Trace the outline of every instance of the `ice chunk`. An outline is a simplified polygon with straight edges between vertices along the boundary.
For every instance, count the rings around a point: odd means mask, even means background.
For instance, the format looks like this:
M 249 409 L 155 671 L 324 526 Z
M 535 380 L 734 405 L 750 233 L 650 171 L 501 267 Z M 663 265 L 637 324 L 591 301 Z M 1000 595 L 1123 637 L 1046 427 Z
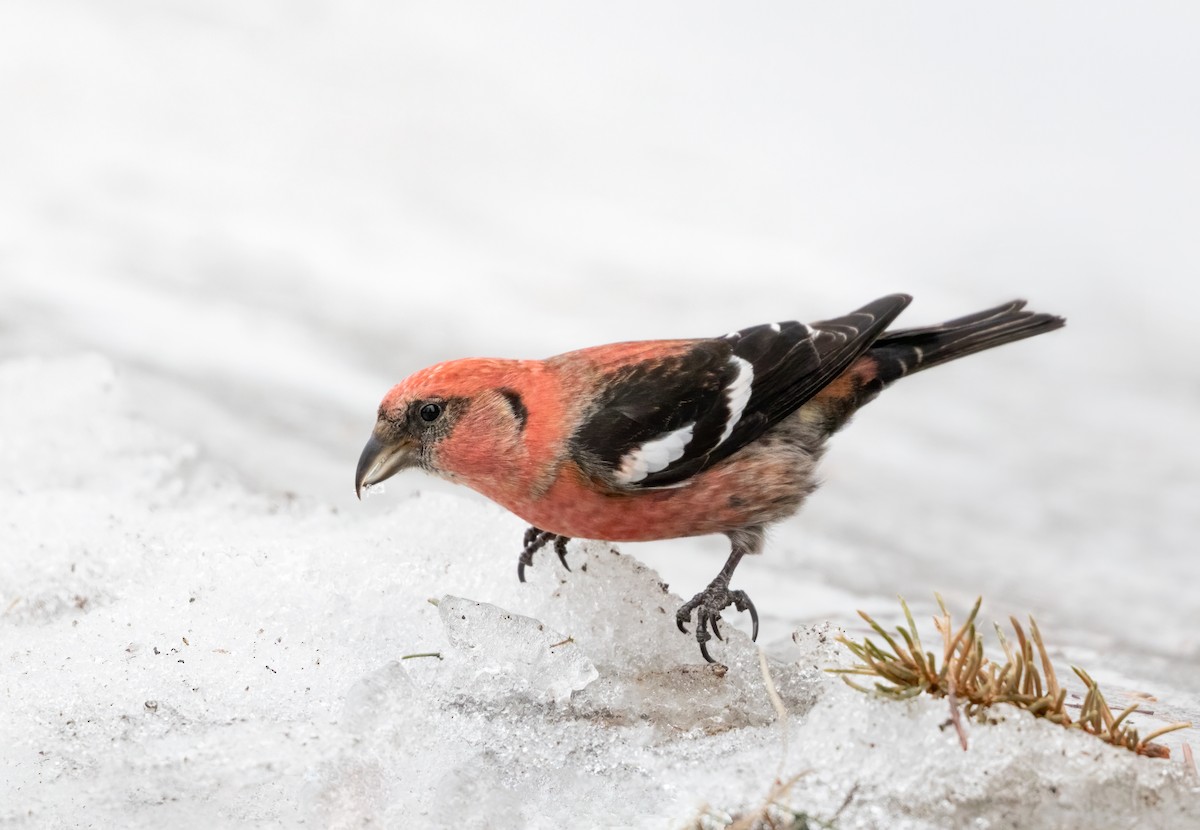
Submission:
M 362 492 L 363 498 L 371 498 L 384 495 L 386 494 L 386 482 L 380 482 L 363 487 Z
M 448 595 L 439 600 L 439 612 L 448 640 L 462 660 L 461 664 L 479 683 L 490 677 L 493 688 L 504 694 L 530 692 L 535 697 L 563 703 L 598 677 L 597 669 L 570 637 L 553 630 L 537 619 L 517 614 L 491 604 Z
M 409 704 L 418 691 L 399 661 L 391 661 L 380 669 L 366 676 L 353 686 L 347 694 L 344 709 L 343 723 L 350 732 L 357 734 L 369 731 L 385 716 L 394 717 L 396 712 L 412 708 Z M 403 701 L 405 706 L 396 706 L 397 701 Z
M 671 593 L 655 571 L 606 543 L 574 543 L 571 553 L 572 573 L 556 567 L 534 567 L 530 581 L 535 587 L 556 584 L 535 606 L 538 616 L 573 633 L 579 646 L 600 671 L 600 678 L 571 700 L 576 710 L 611 723 L 648 724 L 665 733 L 700 731 L 713 733 L 750 725 L 763 726 L 776 719 L 761 677 L 757 650 L 747 634 L 735 627 L 735 613 L 722 626 L 724 641 L 710 640 L 710 650 L 721 665 L 705 663 L 693 637 L 681 635 L 676 627 L 675 610 L 684 600 Z M 771 658 L 772 671 L 789 711 L 806 711 L 814 701 L 812 676 L 792 671 L 790 664 Z

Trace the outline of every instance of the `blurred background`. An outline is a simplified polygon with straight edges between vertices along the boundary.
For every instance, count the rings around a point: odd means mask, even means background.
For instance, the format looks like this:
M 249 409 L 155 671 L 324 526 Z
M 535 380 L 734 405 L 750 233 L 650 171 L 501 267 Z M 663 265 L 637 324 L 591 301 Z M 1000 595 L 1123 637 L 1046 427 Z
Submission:
M 468 356 L 537 357 L 613 340 L 710 335 L 769 320 L 831 318 L 889 291 L 915 294 L 903 325 L 932 323 L 1019 296 L 1070 319 L 1067 330 L 972 358 L 904 382 L 863 412 L 826 455 L 825 486 L 738 576 L 781 637 L 791 624 L 878 606 L 898 591 L 925 602 L 935 588 L 964 603 L 985 592 L 993 613 L 1034 611 L 1050 639 L 1109 652 L 1111 671 L 1136 660 L 1138 672 L 1193 688 L 1200 680 L 1200 466 L 1197 307 L 1200 148 L 1200 12 L 1193 3 L 1029 3 L 986 9 L 959 4 L 475 3 L 285 0 L 5 0 L 0 26 L 0 355 L 102 354 L 115 363 L 141 418 L 165 426 L 257 489 L 339 507 L 347 519 L 392 507 L 396 493 L 443 486 L 410 474 L 384 497 L 354 504 L 350 476 L 383 392 L 409 372 L 438 360 Z M 722 539 L 629 546 L 687 597 L 707 582 L 725 558 Z

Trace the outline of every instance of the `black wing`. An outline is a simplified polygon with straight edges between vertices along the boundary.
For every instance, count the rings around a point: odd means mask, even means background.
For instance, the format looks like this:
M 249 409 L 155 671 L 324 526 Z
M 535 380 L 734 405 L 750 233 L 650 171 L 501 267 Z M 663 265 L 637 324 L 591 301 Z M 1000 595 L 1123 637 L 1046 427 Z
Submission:
M 699 340 L 689 350 L 669 358 L 637 363 L 617 369 L 604 386 L 606 391 L 572 438 L 572 455 L 584 471 L 621 490 L 678 486 L 694 475 L 734 453 L 800 407 L 844 371 L 873 342 L 912 299 L 906 295 L 890 295 L 845 316 L 808 325 L 796 322 L 754 326 L 717 339 Z

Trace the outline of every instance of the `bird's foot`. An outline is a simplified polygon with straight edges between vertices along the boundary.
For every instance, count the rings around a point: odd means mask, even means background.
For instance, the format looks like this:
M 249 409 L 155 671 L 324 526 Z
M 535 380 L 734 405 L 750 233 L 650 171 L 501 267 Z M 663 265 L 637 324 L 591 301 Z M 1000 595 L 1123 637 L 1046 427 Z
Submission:
M 719 577 L 705 589 L 679 608 L 676 614 L 677 626 L 682 633 L 689 633 L 684 624 L 691 621 L 692 612 L 696 611 L 696 625 L 695 636 L 703 656 L 710 663 L 715 662 L 708 652 L 706 644 L 713 634 L 719 639 L 723 639 L 718 626 L 721 611 L 732 605 L 740 612 L 750 612 L 752 623 L 752 641 L 757 639 L 759 624 L 756 608 L 745 592 L 740 590 L 730 591 L 727 582 Z
M 569 537 L 562 536 L 530 526 L 526 531 L 523 542 L 524 548 L 519 557 L 517 573 L 520 582 L 525 583 L 525 568 L 533 566 L 533 554 L 549 543 L 553 542 L 554 549 L 562 565 L 566 570 L 571 571 L 566 559 L 566 545 L 570 541 Z

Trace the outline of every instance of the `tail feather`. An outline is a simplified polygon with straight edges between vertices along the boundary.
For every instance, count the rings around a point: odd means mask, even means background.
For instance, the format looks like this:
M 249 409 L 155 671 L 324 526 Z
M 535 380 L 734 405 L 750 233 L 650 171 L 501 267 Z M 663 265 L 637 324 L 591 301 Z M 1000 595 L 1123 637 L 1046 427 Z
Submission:
M 1009 303 L 933 326 L 887 331 L 872 344 L 869 353 L 878 363 L 878 379 L 885 386 L 906 375 L 984 350 L 1058 329 L 1065 325 L 1065 318 L 1024 310 L 1025 300 L 1016 300 Z

